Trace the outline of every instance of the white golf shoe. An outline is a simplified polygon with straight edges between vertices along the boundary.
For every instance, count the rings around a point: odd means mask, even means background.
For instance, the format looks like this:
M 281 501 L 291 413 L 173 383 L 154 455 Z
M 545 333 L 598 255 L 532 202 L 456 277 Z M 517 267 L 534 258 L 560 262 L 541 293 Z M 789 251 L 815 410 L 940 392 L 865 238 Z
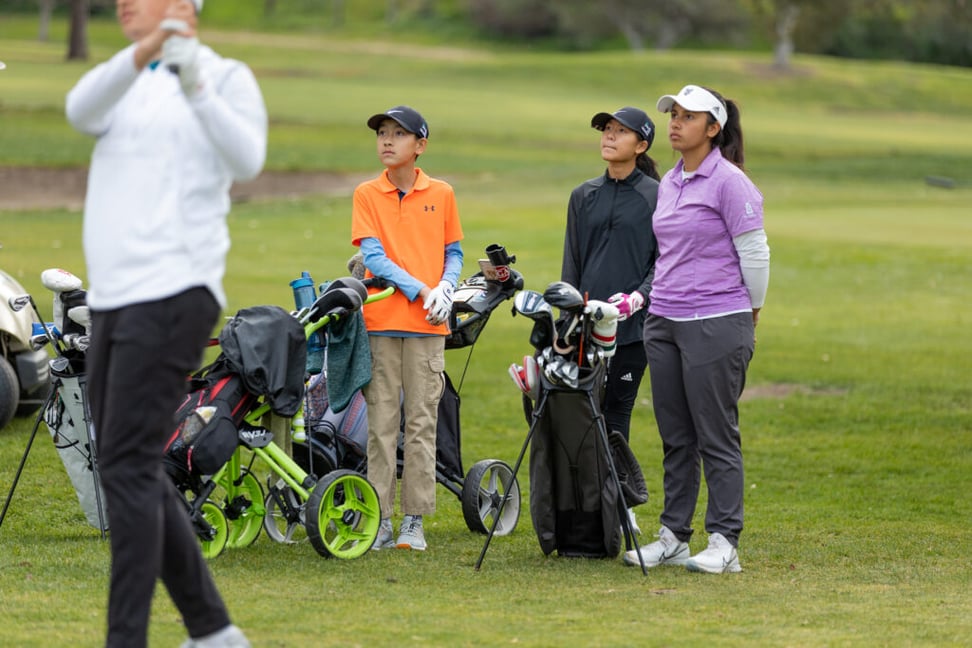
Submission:
M 736 548 L 720 533 L 712 533 L 709 537 L 709 543 L 707 549 L 689 558 L 685 563 L 687 569 L 694 572 L 715 573 L 737 573 L 742 571 Z
M 646 568 L 650 568 L 665 564 L 672 565 L 684 565 L 689 558 L 690 554 L 689 545 L 685 542 L 680 541 L 668 527 L 662 526 L 658 534 L 659 540 L 639 548 L 637 552 L 633 549 L 624 553 L 623 560 L 624 564 L 630 566 L 640 566 L 638 552 L 640 552 L 642 560 Z

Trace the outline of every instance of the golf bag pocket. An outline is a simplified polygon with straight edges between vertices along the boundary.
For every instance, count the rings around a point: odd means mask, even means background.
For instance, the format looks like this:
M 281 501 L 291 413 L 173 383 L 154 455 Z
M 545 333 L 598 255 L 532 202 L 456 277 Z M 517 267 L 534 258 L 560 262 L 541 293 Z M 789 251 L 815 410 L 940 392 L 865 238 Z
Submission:
M 169 439 L 165 450 L 166 458 L 189 473 L 208 475 L 215 473 L 232 455 L 238 444 L 238 429 L 255 397 L 246 390 L 240 377 L 235 374 L 223 376 L 188 394 L 175 415 L 179 424 Z
M 48 404 L 43 415 L 55 447 L 75 490 L 80 505 L 91 527 L 104 531 L 109 528 L 106 507 L 97 466 L 93 427 L 89 425 L 85 411 L 86 385 L 86 376 L 82 374 L 64 373 L 52 369 L 51 375 L 55 382 L 56 396 Z
M 368 426 L 367 407 L 363 393 L 359 389 L 354 393 L 348 405 L 339 412 L 335 412 L 330 408 L 325 375 L 321 373 L 313 376 L 310 380 L 306 390 L 304 415 L 306 430 L 311 437 L 320 440 L 333 440 L 339 443 L 339 455 L 343 456 L 346 451 L 350 451 L 359 457 L 367 457 Z

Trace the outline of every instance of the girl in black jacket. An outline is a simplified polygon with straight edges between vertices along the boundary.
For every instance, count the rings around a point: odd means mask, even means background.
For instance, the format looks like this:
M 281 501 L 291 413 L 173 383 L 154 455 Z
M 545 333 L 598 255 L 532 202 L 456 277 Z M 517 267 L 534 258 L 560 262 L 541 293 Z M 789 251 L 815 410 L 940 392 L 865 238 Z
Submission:
M 646 154 L 653 141 L 655 126 L 645 112 L 633 107 L 624 107 L 613 113 L 598 113 L 591 120 L 592 127 L 601 131 L 600 146 L 601 158 L 609 164 L 604 174 L 585 182 L 573 190 L 569 198 L 561 279 L 577 288 L 590 299 L 609 301 L 617 306 L 621 313 L 617 334 L 617 349 L 608 366 L 606 391 L 602 409 L 608 429 L 618 430 L 628 441 L 631 415 L 647 364 L 642 338 L 645 307 L 648 301 L 656 254 L 656 244 L 652 229 L 652 216 L 655 208 L 659 176 L 654 160 Z M 633 513 L 629 510 L 633 530 L 640 534 Z

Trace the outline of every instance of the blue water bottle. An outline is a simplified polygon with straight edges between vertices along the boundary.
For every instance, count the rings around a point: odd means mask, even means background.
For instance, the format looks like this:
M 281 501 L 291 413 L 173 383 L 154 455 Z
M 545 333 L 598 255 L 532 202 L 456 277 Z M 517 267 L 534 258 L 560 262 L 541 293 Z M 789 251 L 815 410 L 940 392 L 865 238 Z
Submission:
M 290 282 L 293 291 L 295 303 L 298 310 L 311 306 L 317 298 L 315 291 L 314 282 L 308 271 L 302 271 L 301 277 Z M 325 342 L 322 333 L 319 331 L 312 334 L 307 341 L 307 349 L 306 372 L 313 374 L 319 373 L 323 370 Z

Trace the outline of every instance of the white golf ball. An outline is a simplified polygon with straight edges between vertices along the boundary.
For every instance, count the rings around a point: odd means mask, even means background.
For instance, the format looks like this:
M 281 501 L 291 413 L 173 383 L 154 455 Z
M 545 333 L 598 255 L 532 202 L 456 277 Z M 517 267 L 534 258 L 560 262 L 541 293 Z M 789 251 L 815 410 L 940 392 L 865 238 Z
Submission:
M 6 64 L 4 62 L 0 61 L 0 70 L 2 70 L 6 68 Z

